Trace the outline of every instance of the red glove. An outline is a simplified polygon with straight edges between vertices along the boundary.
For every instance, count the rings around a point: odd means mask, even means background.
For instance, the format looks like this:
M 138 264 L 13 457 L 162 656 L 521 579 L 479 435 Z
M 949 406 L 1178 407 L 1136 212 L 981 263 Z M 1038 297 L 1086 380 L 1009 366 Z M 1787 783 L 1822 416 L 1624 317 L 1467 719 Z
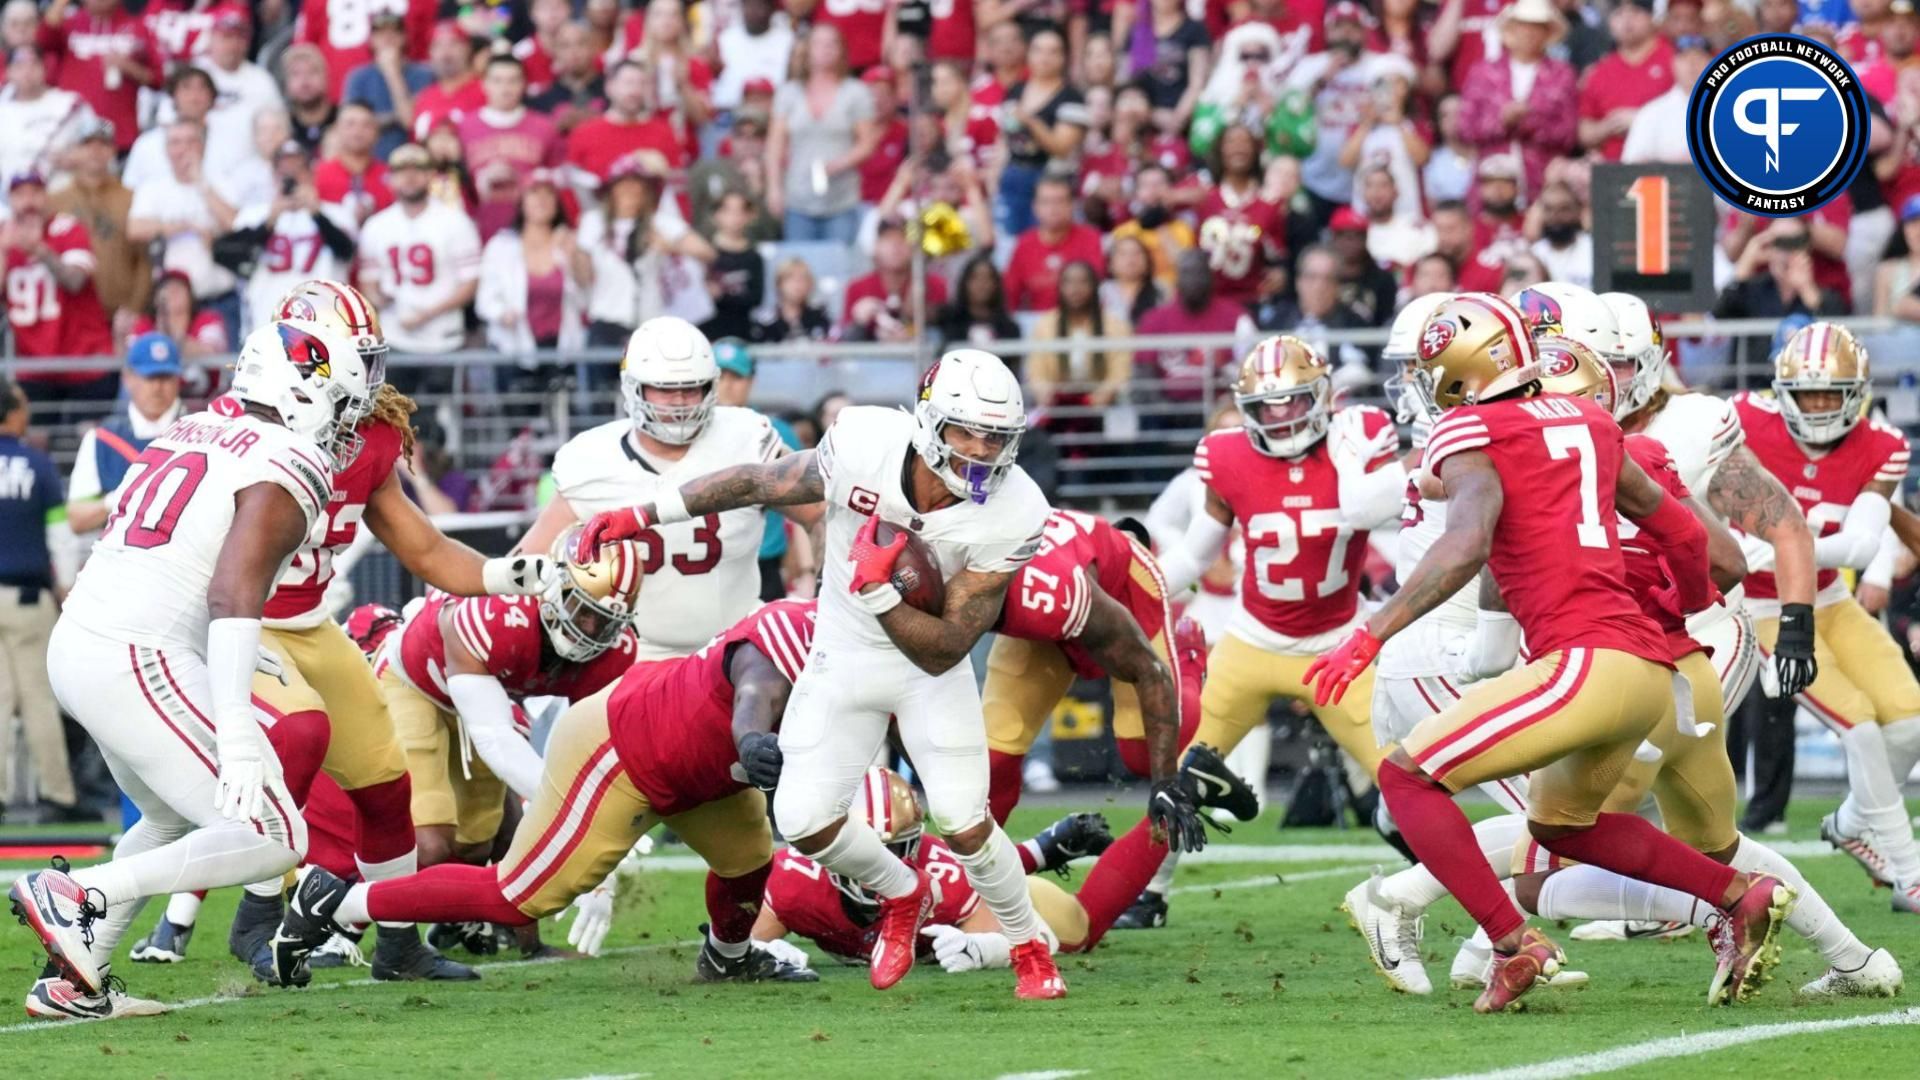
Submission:
M 647 507 L 631 507 L 597 513 L 583 525 L 575 541 L 574 560 L 585 564 L 595 558 L 603 545 L 635 537 L 653 527 Z
M 1350 636 L 1329 652 L 1316 658 L 1306 671 L 1304 681 L 1314 686 L 1315 705 L 1323 705 L 1340 701 L 1350 683 L 1368 667 L 1382 647 L 1382 641 L 1371 634 L 1364 625 L 1355 629 Z
M 876 544 L 875 539 L 880 520 L 876 514 L 869 517 L 858 533 L 852 545 L 848 558 L 855 565 L 850 591 L 857 594 L 871 584 L 889 584 L 896 561 L 907 543 L 908 535 L 904 530 L 897 531 L 893 540 L 884 546 Z

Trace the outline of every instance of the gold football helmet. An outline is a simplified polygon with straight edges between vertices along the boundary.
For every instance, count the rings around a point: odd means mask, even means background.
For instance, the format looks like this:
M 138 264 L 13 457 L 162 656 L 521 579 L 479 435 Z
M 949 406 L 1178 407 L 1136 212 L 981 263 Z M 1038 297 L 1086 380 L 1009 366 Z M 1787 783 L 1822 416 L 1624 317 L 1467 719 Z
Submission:
M 639 546 L 630 539 L 603 543 L 594 559 L 582 563 L 575 558 L 575 541 L 581 526 L 577 524 L 560 534 L 549 551 L 561 573 L 540 602 L 541 619 L 553 646 L 562 659 L 575 663 L 589 662 L 616 644 L 633 621 L 636 601 L 644 578 L 643 557 Z
M 1824 321 L 1806 325 L 1794 333 L 1776 357 L 1776 373 L 1772 384 L 1781 414 L 1792 436 L 1803 443 L 1819 446 L 1834 443 L 1845 437 L 1863 417 L 1870 396 L 1868 351 L 1846 328 Z M 1802 395 L 1820 395 L 1822 408 L 1809 409 Z
M 366 368 L 369 386 L 376 389 L 383 381 L 389 347 L 382 332 L 377 311 L 356 288 L 346 283 L 323 279 L 310 279 L 296 285 L 283 296 L 274 309 L 276 319 L 302 319 L 316 322 L 335 330 L 352 341 Z
M 876 765 L 867 770 L 855 802 L 855 811 L 896 855 L 910 862 L 916 857 L 924 829 L 924 814 L 912 788 L 902 776 L 888 768 Z
M 1612 414 L 1618 401 L 1618 390 L 1612 368 L 1587 346 L 1569 337 L 1549 335 L 1536 340 L 1541 362 L 1540 382 L 1543 391 L 1587 398 Z
M 1333 392 L 1327 359 L 1301 338 L 1281 334 L 1261 341 L 1243 360 L 1233 388 L 1235 403 L 1242 415 L 1246 434 L 1256 450 L 1271 457 L 1292 458 L 1304 454 L 1324 437 L 1331 417 Z
M 1418 367 L 1414 374 L 1415 387 L 1430 415 L 1435 417 L 1456 406 L 1477 404 L 1524 388 L 1539 378 L 1540 364 L 1537 349 L 1520 312 L 1508 300 L 1490 293 L 1469 293 L 1457 295 L 1439 306 L 1427 320 L 1418 342 Z

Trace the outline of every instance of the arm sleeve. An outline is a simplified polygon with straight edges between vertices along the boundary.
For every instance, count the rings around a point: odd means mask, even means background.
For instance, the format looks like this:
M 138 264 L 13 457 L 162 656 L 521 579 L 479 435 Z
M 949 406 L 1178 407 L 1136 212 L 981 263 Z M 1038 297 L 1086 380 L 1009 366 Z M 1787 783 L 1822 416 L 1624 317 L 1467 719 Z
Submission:
M 1672 574 L 1683 613 L 1701 611 L 1713 602 L 1716 592 L 1711 580 L 1708 533 L 1685 503 L 1664 492 L 1658 508 L 1644 518 L 1632 518 L 1657 544 Z
M 1861 584 L 1887 588 L 1891 586 L 1898 557 L 1904 546 L 1890 527 L 1884 531 L 1878 550 L 1872 560 L 1862 573 Z
M 488 768 L 522 798 L 531 800 L 537 794 L 542 770 L 542 761 L 530 745 L 513 730 L 511 701 L 497 679 L 487 675 L 459 674 L 448 678 L 448 692 L 458 712 L 461 724 L 475 751 Z
M 1218 521 L 1202 509 L 1194 515 L 1180 541 L 1159 557 L 1169 596 L 1176 596 L 1184 592 L 1197 581 L 1221 554 L 1230 533 L 1230 525 Z
M 1876 492 L 1864 491 L 1852 502 L 1839 532 L 1815 539 L 1815 564 L 1822 568 L 1865 568 L 1877 555 L 1891 519 L 1891 506 L 1886 497 Z
M 344 262 L 349 262 L 353 259 L 356 248 L 356 241 L 350 230 L 333 217 L 334 207 L 328 207 L 312 215 L 321 240 L 334 257 Z
M 67 488 L 67 501 L 71 503 L 97 500 L 103 498 L 105 493 L 101 489 L 97 458 L 97 436 L 95 430 L 89 429 L 82 439 L 77 451 L 72 471 L 69 476 Z
M 1370 472 L 1341 471 L 1338 478 L 1338 495 L 1343 523 L 1355 530 L 1374 529 L 1398 517 L 1403 505 L 1409 476 L 1401 462 L 1393 461 Z

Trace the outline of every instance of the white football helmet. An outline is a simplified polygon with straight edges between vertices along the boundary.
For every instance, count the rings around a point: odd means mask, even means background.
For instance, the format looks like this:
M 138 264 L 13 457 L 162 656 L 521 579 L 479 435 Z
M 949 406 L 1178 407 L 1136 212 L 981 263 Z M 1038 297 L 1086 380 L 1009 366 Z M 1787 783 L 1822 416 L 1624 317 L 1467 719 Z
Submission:
M 1426 294 L 1410 300 L 1395 318 L 1391 326 L 1388 339 L 1382 351 L 1382 359 L 1392 367 L 1382 389 L 1394 404 L 1398 423 L 1407 424 L 1424 417 L 1423 407 L 1408 377 L 1418 361 L 1418 343 L 1428 317 L 1443 303 L 1456 294 L 1441 291 Z
M 719 369 L 709 340 L 695 325 L 674 316 L 658 316 L 643 323 L 631 336 L 621 361 L 620 380 L 629 417 L 642 432 L 666 444 L 683 445 L 693 442 L 705 428 L 714 406 Z M 645 400 L 645 388 L 705 388 L 700 402 L 690 406 L 661 406 Z
M 914 413 L 918 424 L 913 444 L 923 460 L 958 497 L 982 503 L 999 487 L 1016 461 L 1019 444 L 1026 427 L 1024 401 L 1017 378 L 1001 359 L 980 349 L 957 349 L 942 356 L 924 375 Z M 977 460 L 962 455 L 945 440 L 944 431 L 951 424 L 999 445 L 991 459 Z
M 1583 345 L 1610 364 L 1625 354 L 1622 336 L 1612 310 L 1597 295 L 1582 287 L 1562 282 L 1546 282 L 1519 291 L 1510 298 L 1524 318 L 1527 326 L 1536 339 L 1549 334 L 1568 338 Z
M 286 427 L 312 440 L 336 464 L 355 442 L 354 424 L 370 408 L 371 394 L 362 360 L 352 340 L 318 323 L 301 320 L 281 320 L 257 328 L 246 338 L 236 360 L 232 394 L 241 401 L 273 409 Z
M 1616 380 L 1620 387 L 1617 416 L 1624 418 L 1644 407 L 1661 384 L 1667 368 L 1667 355 L 1663 337 L 1644 301 L 1628 293 L 1612 292 L 1598 296 L 1614 314 L 1622 339 L 1624 357 L 1612 361 Z

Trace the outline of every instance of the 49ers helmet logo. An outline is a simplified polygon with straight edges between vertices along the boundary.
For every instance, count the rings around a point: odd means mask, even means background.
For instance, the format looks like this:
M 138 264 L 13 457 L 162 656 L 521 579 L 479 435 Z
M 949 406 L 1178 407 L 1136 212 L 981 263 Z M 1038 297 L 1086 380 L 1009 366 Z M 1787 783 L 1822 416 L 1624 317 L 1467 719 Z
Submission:
M 1528 288 L 1519 293 L 1514 299 L 1523 317 L 1525 326 L 1533 334 L 1558 334 L 1564 332 L 1564 322 L 1560 304 L 1550 296 L 1536 289 Z
M 1542 373 L 1545 378 L 1556 378 L 1572 374 L 1578 368 L 1578 360 L 1572 351 L 1561 348 L 1547 348 L 1542 350 Z
M 317 312 L 311 302 L 307 298 L 300 296 L 288 297 L 278 314 L 278 318 L 311 321 L 316 320 Z
M 1419 344 L 1419 356 L 1422 361 L 1430 361 L 1442 353 L 1453 341 L 1459 329 L 1451 320 L 1437 319 L 1429 322 L 1424 329 Z

